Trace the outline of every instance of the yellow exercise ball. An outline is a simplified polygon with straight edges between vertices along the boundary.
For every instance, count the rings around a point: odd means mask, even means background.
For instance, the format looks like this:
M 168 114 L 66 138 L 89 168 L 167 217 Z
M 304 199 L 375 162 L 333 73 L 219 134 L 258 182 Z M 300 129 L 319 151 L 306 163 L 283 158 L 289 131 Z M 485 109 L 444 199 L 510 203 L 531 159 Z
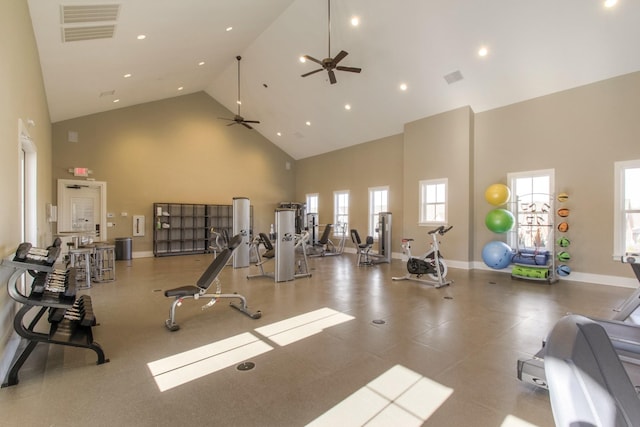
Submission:
M 499 206 L 504 204 L 508 202 L 510 198 L 511 194 L 509 187 L 503 184 L 492 184 L 486 189 L 485 194 L 485 199 L 491 204 L 495 206 Z

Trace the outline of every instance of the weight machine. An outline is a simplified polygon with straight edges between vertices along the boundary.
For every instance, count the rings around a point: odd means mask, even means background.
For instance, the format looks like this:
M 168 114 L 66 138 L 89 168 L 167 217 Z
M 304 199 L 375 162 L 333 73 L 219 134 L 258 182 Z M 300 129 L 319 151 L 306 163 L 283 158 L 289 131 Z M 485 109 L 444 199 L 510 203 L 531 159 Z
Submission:
M 257 277 L 273 277 L 276 282 L 290 281 L 298 278 L 311 276 L 308 266 L 306 247 L 309 240 L 309 233 L 305 230 L 298 234 L 295 233 L 295 209 L 283 208 L 285 209 L 276 209 L 275 216 L 275 247 L 271 242 L 269 238 L 263 233 L 259 233 L 259 238 L 255 239 L 252 246 L 256 254 L 258 261 L 256 265 L 260 270 L 260 274 L 250 275 L 246 276 L 249 279 Z M 265 272 L 263 264 L 273 258 L 275 266 L 275 270 L 273 273 Z M 261 255 L 259 248 L 261 243 L 265 248 L 265 252 Z M 300 258 L 296 260 L 296 251 L 302 254 Z
M 238 247 L 233 252 L 233 268 L 241 268 L 248 267 L 250 263 L 250 210 L 250 202 L 248 198 L 244 197 L 234 197 L 232 202 L 233 210 L 233 224 L 232 231 L 234 236 L 238 235 L 242 236 L 242 240 Z
M 392 256 L 391 232 L 392 228 L 392 212 L 380 212 L 378 215 L 378 222 L 375 229 L 378 234 L 378 253 L 372 253 L 374 242 L 373 236 L 367 236 L 363 243 L 358 232 L 356 229 L 351 229 L 350 234 L 358 255 L 357 261 L 357 265 L 370 265 L 382 263 L 390 263 Z

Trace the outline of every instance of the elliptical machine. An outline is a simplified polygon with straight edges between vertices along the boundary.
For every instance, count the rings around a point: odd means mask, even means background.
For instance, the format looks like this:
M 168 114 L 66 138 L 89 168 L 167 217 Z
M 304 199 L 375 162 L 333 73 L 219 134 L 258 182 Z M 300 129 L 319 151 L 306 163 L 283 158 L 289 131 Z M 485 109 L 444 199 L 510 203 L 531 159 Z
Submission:
M 448 270 L 447 266 L 440 252 L 438 238 L 451 230 L 453 226 L 446 227 L 440 226 L 427 232 L 432 238 L 431 248 L 425 253 L 418 257 L 414 257 L 411 253 L 411 242 L 415 240 L 411 238 L 406 238 L 402 239 L 402 244 L 403 252 L 407 257 L 407 268 L 408 274 L 401 277 L 392 277 L 393 281 L 406 280 L 412 280 L 427 284 L 438 288 L 449 285 L 454 282 L 451 280 L 445 280 Z M 425 275 L 428 276 L 431 280 L 421 278 Z

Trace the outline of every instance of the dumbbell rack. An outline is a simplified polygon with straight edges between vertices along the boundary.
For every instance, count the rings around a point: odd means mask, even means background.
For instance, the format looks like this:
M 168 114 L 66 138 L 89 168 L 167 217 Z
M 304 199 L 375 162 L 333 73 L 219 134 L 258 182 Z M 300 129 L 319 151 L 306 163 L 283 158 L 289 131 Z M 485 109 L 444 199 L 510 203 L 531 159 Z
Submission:
M 100 345 L 93 340 L 92 327 L 97 325 L 89 295 L 83 295 L 76 299 L 76 281 L 74 268 L 58 269 L 53 266 L 60 252 L 59 246 L 52 246 L 46 249 L 32 248 L 29 243 L 21 243 L 14 258 L 1 260 L 0 268 L 12 270 L 7 283 L 8 292 L 12 299 L 23 304 L 14 317 L 14 330 L 27 342 L 24 348 L 14 360 L 2 388 L 18 384 L 18 372 L 39 342 L 91 349 L 97 354 L 97 365 L 108 362 Z M 26 272 L 33 278 L 30 292 L 26 296 L 19 288 L 18 279 Z M 48 312 L 49 333 L 36 332 L 35 329 L 47 310 Z M 24 322 L 25 316 L 33 309 L 38 310 L 27 326 Z

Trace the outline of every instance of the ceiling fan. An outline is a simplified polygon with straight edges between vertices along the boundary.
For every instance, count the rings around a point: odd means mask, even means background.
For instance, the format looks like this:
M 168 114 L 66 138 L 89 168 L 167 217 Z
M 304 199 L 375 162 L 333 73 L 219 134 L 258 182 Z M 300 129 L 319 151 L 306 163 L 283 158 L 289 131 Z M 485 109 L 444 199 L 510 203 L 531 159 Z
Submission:
M 236 56 L 238 63 L 238 95 L 237 99 L 238 111 L 234 118 L 225 118 L 221 117 L 218 119 L 233 121 L 226 126 L 236 125 L 234 124 L 240 124 L 244 126 L 249 129 L 254 129 L 249 123 L 257 124 L 261 123 L 259 121 L 251 120 L 246 120 L 241 116 L 240 111 L 241 107 L 240 88 L 240 66 L 241 56 Z
M 335 75 L 334 70 L 345 71 L 357 73 L 361 73 L 361 68 L 340 66 L 337 64 L 348 55 L 348 52 L 342 50 L 337 54 L 335 58 L 331 58 L 331 23 L 330 0 L 328 0 L 328 57 L 321 61 L 308 55 L 303 56 L 304 60 L 309 60 L 322 66 L 323 67 L 301 75 L 301 77 L 305 77 L 314 74 L 323 70 L 327 70 L 329 78 L 331 84 L 335 84 L 337 81 Z

